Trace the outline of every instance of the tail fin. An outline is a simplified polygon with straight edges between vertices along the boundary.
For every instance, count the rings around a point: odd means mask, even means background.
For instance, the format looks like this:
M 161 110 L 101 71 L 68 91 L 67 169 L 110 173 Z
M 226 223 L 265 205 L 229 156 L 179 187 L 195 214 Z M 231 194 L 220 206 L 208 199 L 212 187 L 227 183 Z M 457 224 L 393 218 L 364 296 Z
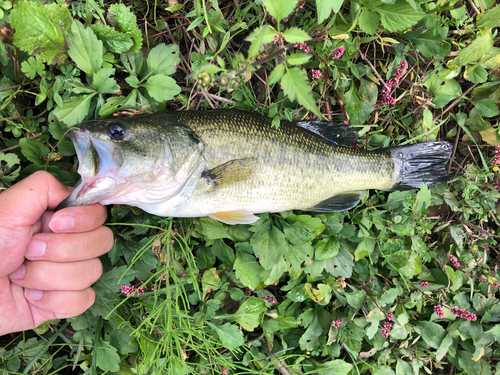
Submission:
M 412 145 L 394 147 L 389 149 L 395 162 L 395 171 L 396 183 L 393 190 L 406 190 L 420 187 L 422 182 L 429 186 L 434 186 L 446 181 L 449 176 L 443 163 L 449 161 L 453 149 L 450 143 L 446 142 L 429 142 Z

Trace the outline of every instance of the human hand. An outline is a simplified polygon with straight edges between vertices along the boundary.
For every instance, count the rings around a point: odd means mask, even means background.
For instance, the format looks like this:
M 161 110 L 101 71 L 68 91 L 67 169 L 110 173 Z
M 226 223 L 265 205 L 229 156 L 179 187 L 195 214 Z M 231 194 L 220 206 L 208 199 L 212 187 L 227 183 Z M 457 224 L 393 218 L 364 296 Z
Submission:
M 97 257 L 109 251 L 113 245 L 113 234 L 109 228 L 102 226 L 107 216 L 105 208 L 99 204 L 65 208 L 57 212 L 53 211 L 61 201 L 69 195 L 71 191 L 47 172 L 37 172 L 12 187 L 0 193 L 0 335 L 34 328 L 47 320 L 67 318 L 81 314 L 93 304 L 95 297 L 94 291 L 90 287 L 102 274 L 102 265 Z

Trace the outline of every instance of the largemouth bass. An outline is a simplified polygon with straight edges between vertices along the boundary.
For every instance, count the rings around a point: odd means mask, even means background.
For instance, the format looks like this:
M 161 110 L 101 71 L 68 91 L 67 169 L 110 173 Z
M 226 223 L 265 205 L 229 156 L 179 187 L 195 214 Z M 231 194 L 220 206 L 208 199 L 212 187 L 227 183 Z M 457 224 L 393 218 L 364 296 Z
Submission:
M 295 209 L 319 212 L 343 211 L 355 207 L 361 199 L 361 192 L 367 189 L 396 190 L 419 188 L 422 182 L 430 186 L 446 181 L 448 177 L 443 163 L 449 160 L 452 148 L 448 142 L 431 142 L 372 151 L 357 150 L 350 147 L 358 141 L 355 129 L 348 125 L 314 121 L 296 122 L 281 121 L 279 129 L 271 127 L 271 119 L 254 114 L 224 110 L 163 113 L 125 118 L 93 121 L 82 124 L 78 130 L 72 130 L 69 135 L 75 146 L 79 162 L 80 182 L 63 205 L 85 205 L 95 203 L 133 205 L 158 216 L 191 217 L 208 216 L 229 224 L 256 222 L 256 213 L 279 212 Z

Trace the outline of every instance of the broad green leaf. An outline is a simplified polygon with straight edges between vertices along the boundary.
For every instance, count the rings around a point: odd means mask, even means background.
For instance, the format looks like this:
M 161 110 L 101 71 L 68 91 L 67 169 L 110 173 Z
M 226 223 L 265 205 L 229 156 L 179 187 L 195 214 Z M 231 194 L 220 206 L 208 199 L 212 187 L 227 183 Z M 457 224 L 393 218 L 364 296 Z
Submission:
M 376 241 L 372 238 L 368 237 L 364 237 L 362 241 L 358 243 L 358 245 L 355 251 L 355 260 L 357 261 L 365 258 L 369 255 L 371 255 L 375 248 Z
M 344 97 L 343 100 L 345 107 L 345 109 L 350 119 L 356 117 L 359 113 L 361 109 L 361 102 L 357 92 L 353 84 L 350 89 L 346 92 Z
M 23 138 L 19 141 L 19 145 L 21 149 L 22 154 L 30 161 L 35 164 L 41 165 L 45 164 L 45 160 L 49 152 L 49 148 L 41 142 L 35 139 Z
M 216 332 L 220 339 L 223 346 L 230 350 L 233 350 L 242 345 L 243 345 L 244 341 L 243 332 L 236 326 L 232 324 L 228 323 L 219 326 L 211 323 L 212 322 L 206 322 L 212 329 L 212 330 Z
M 317 260 L 326 260 L 338 255 L 340 248 L 340 243 L 336 237 L 331 236 L 331 237 L 324 238 L 317 242 L 314 248 L 314 258 Z
M 180 87 L 179 87 L 174 79 L 163 74 L 156 74 L 148 79 L 147 83 L 141 85 L 141 87 L 145 88 L 150 96 L 155 100 L 159 102 L 162 102 L 174 99 L 181 91 Z
M 298 103 L 318 116 L 322 116 L 311 93 L 312 89 L 309 84 L 306 74 L 300 69 L 295 67 L 290 69 L 283 75 L 281 82 L 281 86 L 285 94 L 293 101 L 297 101 Z
M 453 342 L 453 338 L 451 335 L 447 334 L 441 342 L 440 346 L 437 348 L 436 355 L 436 360 L 439 361 L 446 355 L 448 354 L 449 347 L 451 346 Z
M 131 52 L 139 52 L 142 45 L 142 35 L 140 31 L 137 26 L 137 20 L 135 14 L 128 8 L 123 4 L 112 4 L 109 8 L 108 19 L 113 26 L 117 27 L 120 31 L 129 35 L 133 42 L 133 46 L 131 48 Z
M 445 41 L 448 35 L 448 31 L 449 31 L 447 27 L 441 27 L 436 30 L 428 31 L 421 34 L 418 37 L 409 39 L 414 43 L 418 49 L 426 58 L 443 59 L 449 56 L 451 51 L 451 44 Z
M 358 21 L 361 30 L 370 35 L 375 34 L 379 25 L 379 15 L 375 12 L 366 7 L 362 9 L 361 14 Z
M 310 283 L 305 283 L 305 289 L 307 294 L 314 302 L 319 303 L 323 305 L 327 304 L 330 300 L 332 296 L 332 289 L 329 285 L 325 284 L 318 284 L 315 289 Z
M 234 251 L 231 247 L 227 245 L 220 239 L 219 239 L 214 242 L 214 243 L 211 248 L 212 252 L 212 254 L 221 260 L 229 265 L 233 265 L 235 261 L 236 257 L 235 256 Z
M 282 258 L 277 260 L 277 261 L 274 265 L 270 270 L 262 270 L 260 275 L 266 285 L 271 285 L 276 283 L 286 271 L 288 271 L 290 268 L 285 261 L 286 260 Z
M 422 320 L 417 322 L 417 326 L 420 328 L 420 332 L 425 343 L 435 349 L 437 349 L 440 347 L 443 340 L 446 336 L 446 332 L 442 326 L 436 323 Z
M 348 278 L 352 277 L 353 260 L 351 254 L 343 247 L 341 247 L 338 255 L 326 261 L 326 265 L 325 270 L 333 276 L 336 277 L 338 276 Z
M 234 238 L 229 234 L 227 230 L 227 226 L 223 224 L 219 221 L 212 219 L 208 217 L 202 217 L 198 219 L 201 226 L 201 231 L 206 240 L 213 240 L 226 238 L 234 241 Z
M 35 59 L 34 57 L 30 56 L 27 61 L 23 61 L 21 65 L 21 70 L 25 73 L 28 78 L 33 79 L 34 79 L 36 75 L 42 76 L 45 72 L 44 73 L 45 66 L 42 62 Z
M 113 320 L 109 320 L 104 323 L 105 330 L 107 339 L 113 347 L 115 347 L 120 355 L 124 355 L 136 352 L 138 349 L 138 345 L 134 337 L 132 328 L 130 327 L 130 323 L 126 324 L 123 324 Z
M 271 319 L 264 320 L 261 324 L 262 329 L 266 332 L 271 333 L 278 331 L 282 331 L 299 326 L 299 322 L 295 318 L 291 317 L 286 317 L 278 316 L 278 317 Z
M 467 351 L 458 350 L 457 356 L 458 362 L 460 366 L 463 370 L 465 374 L 476 374 L 481 375 L 485 373 L 483 372 L 482 372 L 480 363 L 472 360 L 472 353 Z
M 179 47 L 176 45 L 170 45 L 160 44 L 152 49 L 149 53 L 147 60 L 147 69 L 145 75 L 141 81 L 143 81 L 154 75 L 161 74 L 168 76 L 173 74 L 176 70 L 175 64 L 178 64 L 180 62 L 179 51 Z
M 259 326 L 261 319 L 262 315 L 267 309 L 264 301 L 260 298 L 250 296 L 247 300 L 245 300 L 239 308 L 237 312 L 231 315 L 231 319 L 242 325 L 243 328 L 248 331 L 252 331 Z
M 111 97 L 107 99 L 105 104 L 99 109 L 99 115 L 102 119 L 108 117 L 114 113 L 119 111 L 124 108 L 131 109 L 136 109 L 136 104 L 137 90 L 135 89 L 126 97 L 122 96 L 116 97 Z
M 500 26 L 500 5 L 498 5 L 493 8 L 487 10 L 478 21 L 476 25 L 478 28 L 484 31 L 485 30 L 491 29 Z
M 259 286 L 260 282 L 260 275 L 262 268 L 256 260 L 254 256 L 249 254 L 243 253 L 237 250 L 236 255 L 236 259 L 233 266 L 236 272 L 236 276 L 241 283 L 248 288 L 255 290 Z
M 92 76 L 100 70 L 103 60 L 102 58 L 103 54 L 103 45 L 101 41 L 97 39 L 97 38 L 91 28 L 86 28 L 78 21 L 74 21 L 71 27 L 72 34 L 67 36 L 70 44 L 68 51 L 68 54 L 72 60 L 76 63 L 78 68 L 85 72 L 87 75 Z
M 269 25 L 265 25 L 256 29 L 244 39 L 251 42 L 248 53 L 248 58 L 252 58 L 258 54 L 260 50 L 262 45 L 269 43 L 273 41 L 275 36 L 275 32 Z
M 269 76 L 268 81 L 268 85 L 270 86 L 274 84 L 279 81 L 282 77 L 284 73 L 285 69 L 284 64 L 278 64 L 273 70 Z
M 14 7 L 10 14 L 11 25 L 14 30 L 13 40 L 14 44 L 20 49 L 34 55 L 40 60 L 49 64 L 63 64 L 67 57 L 65 36 L 70 30 L 72 19 L 66 4 L 62 6 L 55 3 L 48 5 L 42 5 L 39 1 L 22 0 L 15 3 Z
M 483 67 L 479 65 L 475 66 L 467 67 L 467 71 L 466 69 L 467 74 L 466 79 L 471 82 L 474 83 L 484 83 L 486 82 L 488 78 L 488 74 L 487 70 Z M 471 72 L 468 68 L 472 68 Z
M 344 0 L 316 0 L 316 6 L 318 15 L 317 20 L 317 24 L 322 24 L 325 19 L 330 16 L 331 12 L 338 13 L 340 9 L 344 2 Z
M 202 299 L 205 299 L 206 295 L 212 291 L 218 290 L 222 284 L 220 277 L 217 273 L 215 268 L 212 268 L 205 271 L 202 277 L 202 283 L 203 295 Z
M 475 108 L 481 116 L 486 117 L 492 117 L 497 116 L 500 112 L 497 105 L 490 99 L 481 99 L 483 100 L 476 101 L 475 104 Z
M 98 285 L 101 287 L 116 293 L 120 292 L 121 285 L 127 285 L 131 283 L 138 274 L 136 270 L 132 269 L 127 270 L 127 266 L 124 265 L 119 267 L 115 267 L 104 273 L 94 286 Z
M 88 113 L 90 104 L 92 99 L 97 93 L 93 93 L 93 94 L 77 96 L 65 101 L 63 107 L 56 108 L 53 112 L 57 119 L 62 122 L 68 127 L 73 126 L 83 121 Z
M 326 375 L 348 375 L 354 366 L 348 363 L 343 360 L 339 359 L 334 360 L 325 362 L 321 366 L 318 373 Z
M 315 311 L 314 315 L 313 320 L 299 340 L 301 350 L 311 351 L 319 347 L 320 343 L 320 338 L 323 331 L 318 318 L 318 315 Z
M 460 51 L 455 59 L 448 63 L 449 66 L 456 65 L 462 66 L 467 64 L 473 62 L 480 60 L 484 56 L 485 56 L 490 49 L 493 45 L 493 41 L 491 37 L 491 33 L 487 32 L 477 38 L 469 45 L 461 50 Z
M 117 372 L 120 370 L 120 366 L 121 360 L 116 348 L 106 341 L 101 341 L 99 346 L 98 346 L 96 355 L 97 355 L 96 363 L 99 368 L 104 371 Z
M 415 10 L 406 0 L 398 0 L 392 5 L 384 4 L 374 9 L 377 12 L 381 15 L 381 21 L 383 25 L 387 30 L 392 32 L 404 30 L 414 25 L 426 15 L 419 7 Z
M 102 69 L 97 72 L 93 77 L 92 83 L 99 93 L 107 93 L 116 85 L 116 81 L 112 78 L 110 76 L 115 74 L 115 69 L 108 68 L 106 69 Z
M 302 53 L 291 53 L 287 58 L 287 62 L 292 65 L 300 65 L 304 64 L 308 61 L 309 61 L 312 56 L 313 55 Z
M 356 309 L 360 309 L 363 305 L 366 300 L 366 292 L 362 290 L 357 290 L 359 291 L 354 291 L 350 293 L 343 293 L 346 297 L 348 304 L 352 307 Z
M 393 288 L 386 290 L 381 296 L 379 300 L 380 305 L 383 307 L 387 305 L 392 305 L 396 299 L 399 294 L 398 289 L 396 288 Z
M 284 39 L 290 43 L 301 43 L 310 40 L 311 38 L 308 33 L 301 29 L 297 27 L 290 27 L 284 31 L 282 35 L 283 35 Z
M 273 267 L 285 254 L 289 249 L 285 236 L 279 229 L 273 226 L 268 230 L 260 231 L 254 234 L 251 239 L 250 242 L 259 261 L 263 268 L 268 270 L 273 268 Z
M 279 21 L 288 16 L 289 16 L 296 7 L 298 3 L 298 0 L 263 0 L 264 5 L 269 14 Z
M 94 24 L 90 26 L 94 32 L 97 38 L 103 42 L 107 50 L 116 53 L 124 53 L 130 50 L 133 45 L 133 42 L 129 35 L 121 32 L 107 25 Z

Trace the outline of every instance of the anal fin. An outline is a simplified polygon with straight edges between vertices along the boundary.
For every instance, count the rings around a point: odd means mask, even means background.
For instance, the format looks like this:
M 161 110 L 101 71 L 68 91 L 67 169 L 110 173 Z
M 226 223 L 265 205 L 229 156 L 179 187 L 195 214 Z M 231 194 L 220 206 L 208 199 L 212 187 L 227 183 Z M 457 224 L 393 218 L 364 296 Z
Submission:
M 236 211 L 231 211 L 229 212 L 218 212 L 208 215 L 211 218 L 222 222 L 228 224 L 232 225 L 237 224 L 252 224 L 260 218 L 251 213 Z
M 308 210 L 315 212 L 337 212 L 342 211 L 349 210 L 355 207 L 360 201 L 362 197 L 362 192 L 355 191 L 336 195 L 329 198 L 321 202 Z

